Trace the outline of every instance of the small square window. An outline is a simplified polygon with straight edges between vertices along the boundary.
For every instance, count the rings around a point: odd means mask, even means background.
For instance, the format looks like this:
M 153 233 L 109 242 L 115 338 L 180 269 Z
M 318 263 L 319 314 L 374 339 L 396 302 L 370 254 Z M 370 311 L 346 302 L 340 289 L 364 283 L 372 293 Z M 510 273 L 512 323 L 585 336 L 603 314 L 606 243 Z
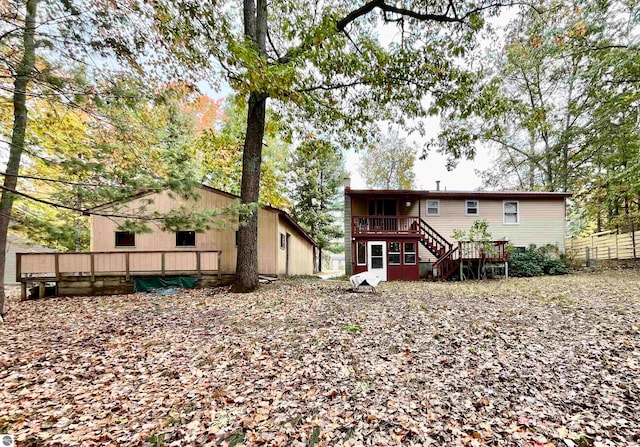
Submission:
M 280 234 L 280 249 L 282 249 L 284 250 L 286 246 L 286 241 L 285 234 L 281 233 Z
M 125 231 L 115 231 L 115 247 L 135 247 L 135 234 L 131 232 Z
M 439 200 L 427 200 L 427 215 L 432 216 L 438 216 L 439 214 Z
M 196 235 L 195 231 L 176 231 L 176 247 L 195 247 L 196 243 L 195 244 Z
M 470 216 L 478 216 L 479 214 L 479 201 L 477 200 L 467 200 L 465 203 L 465 215 Z

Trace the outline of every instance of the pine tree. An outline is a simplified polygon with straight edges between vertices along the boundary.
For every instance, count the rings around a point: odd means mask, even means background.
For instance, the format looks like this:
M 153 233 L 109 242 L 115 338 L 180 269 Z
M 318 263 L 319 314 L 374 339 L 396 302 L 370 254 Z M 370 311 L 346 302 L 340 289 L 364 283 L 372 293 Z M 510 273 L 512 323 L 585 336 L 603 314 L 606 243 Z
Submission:
M 302 142 L 296 149 L 291 159 L 292 211 L 294 217 L 316 242 L 318 247 L 318 271 L 322 271 L 322 252 L 331 246 L 332 241 L 342 236 L 343 232 L 337 221 L 336 214 L 336 205 L 338 193 L 344 174 L 343 161 L 336 147 L 328 142 L 320 139 L 309 138 Z

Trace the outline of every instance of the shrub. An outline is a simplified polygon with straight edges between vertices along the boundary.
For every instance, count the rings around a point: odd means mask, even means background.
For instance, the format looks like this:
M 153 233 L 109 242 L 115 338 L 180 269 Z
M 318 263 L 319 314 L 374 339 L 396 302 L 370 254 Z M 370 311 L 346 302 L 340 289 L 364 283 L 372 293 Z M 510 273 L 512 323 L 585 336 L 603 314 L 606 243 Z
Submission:
M 511 254 L 509 264 L 509 276 L 522 277 L 540 276 L 545 274 L 552 275 L 566 274 L 569 271 L 563 260 L 557 256 L 558 249 L 553 246 L 546 246 L 537 248 L 534 244 L 520 252 L 515 252 Z

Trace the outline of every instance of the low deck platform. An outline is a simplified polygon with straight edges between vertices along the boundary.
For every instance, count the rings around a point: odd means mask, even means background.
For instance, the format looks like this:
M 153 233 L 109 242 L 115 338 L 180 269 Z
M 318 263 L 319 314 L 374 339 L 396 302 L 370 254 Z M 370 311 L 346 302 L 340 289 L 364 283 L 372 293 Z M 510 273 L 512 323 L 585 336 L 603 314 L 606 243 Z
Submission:
M 225 282 L 220 267 L 221 250 L 199 251 L 175 251 L 135 251 L 52 253 L 16 253 L 16 279 L 21 285 L 21 298 L 26 300 L 28 284 L 36 284 L 39 288 L 39 296 L 44 296 L 46 283 L 55 283 L 56 295 L 78 295 L 128 293 L 133 291 L 133 281 L 135 277 L 163 276 L 195 276 L 201 285 L 208 285 Z

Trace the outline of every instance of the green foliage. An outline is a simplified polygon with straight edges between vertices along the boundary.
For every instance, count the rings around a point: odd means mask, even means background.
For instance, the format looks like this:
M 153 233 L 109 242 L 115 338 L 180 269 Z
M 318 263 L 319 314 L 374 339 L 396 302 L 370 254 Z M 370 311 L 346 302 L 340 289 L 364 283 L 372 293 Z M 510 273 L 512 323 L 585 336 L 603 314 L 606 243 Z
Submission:
M 503 47 L 490 48 L 488 57 L 483 79 L 464 96 L 469 100 L 444 109 L 443 130 L 439 143 L 440 148 L 454 159 L 464 156 L 474 157 L 477 144 L 498 148 L 498 155 L 492 168 L 483 174 L 485 186 L 496 188 L 574 192 L 570 210 L 572 233 L 619 228 L 629 230 L 640 222 L 640 125 L 638 105 L 640 98 L 637 82 L 640 72 L 638 57 L 639 36 L 628 23 L 637 23 L 640 6 L 636 2 L 622 7 L 616 2 L 582 2 L 579 7 L 553 0 L 547 0 L 538 9 L 523 8 L 508 26 Z
M 225 104 L 223 117 L 217 127 L 206 129 L 199 137 L 195 143 L 195 151 L 201 164 L 206 183 L 210 186 L 233 194 L 240 195 L 242 172 L 242 159 L 247 112 L 243 106 L 233 99 Z M 284 185 L 286 178 L 287 165 L 286 161 L 289 150 L 289 146 L 282 137 L 281 126 L 275 115 L 268 118 L 265 139 L 266 145 L 263 151 L 260 181 L 260 203 L 282 209 L 287 209 L 290 203 L 285 194 L 286 189 Z
M 359 324 L 350 324 L 348 323 L 343 325 L 342 329 L 347 332 L 352 333 L 352 334 L 361 332 L 362 328 Z
M 396 131 L 389 135 L 381 138 L 376 142 L 370 145 L 365 151 L 361 152 L 360 172 L 368 187 L 384 189 L 413 189 L 415 180 L 415 174 L 413 170 L 415 162 L 415 149 L 409 146 L 404 138 L 400 138 Z
M 320 139 L 308 138 L 299 145 L 293 153 L 290 162 L 290 173 L 289 180 L 292 186 L 291 197 L 293 203 L 292 212 L 294 217 L 316 242 L 320 250 L 332 248 L 332 242 L 343 235 L 342 226 L 336 217 L 338 192 L 344 176 L 344 168 L 343 161 L 336 147 L 328 142 Z
M 569 270 L 561 258 L 557 257 L 557 247 L 553 246 L 536 247 L 534 244 L 521 252 L 516 251 L 510 255 L 509 266 L 509 275 L 517 277 L 528 277 L 546 275 L 559 275 L 568 273 Z
M 123 207 L 117 205 L 139 192 L 168 190 L 172 194 L 187 199 L 196 197 L 192 189 L 201 183 L 201 175 L 191 146 L 194 136 L 193 121 L 178 108 L 179 92 L 174 90 L 162 92 L 145 100 L 143 86 L 133 80 L 113 78 L 112 83 L 121 96 L 94 108 L 92 113 L 71 108 L 66 105 L 34 100 L 27 135 L 30 140 L 40 143 L 28 152 L 28 165 L 22 172 L 27 178 L 22 179 L 19 185 L 30 196 L 17 199 L 13 230 L 32 241 L 61 250 L 85 250 L 89 248 L 88 218 L 82 215 L 82 211 L 109 202 L 116 203 L 109 211 L 119 217 L 120 226 L 134 232 L 149 231 L 147 227 L 150 222 L 159 221 L 167 228 L 180 226 L 203 229 L 218 215 L 215 211 L 174 210 L 168 216 L 151 210 L 151 203 L 127 216 L 122 215 Z

